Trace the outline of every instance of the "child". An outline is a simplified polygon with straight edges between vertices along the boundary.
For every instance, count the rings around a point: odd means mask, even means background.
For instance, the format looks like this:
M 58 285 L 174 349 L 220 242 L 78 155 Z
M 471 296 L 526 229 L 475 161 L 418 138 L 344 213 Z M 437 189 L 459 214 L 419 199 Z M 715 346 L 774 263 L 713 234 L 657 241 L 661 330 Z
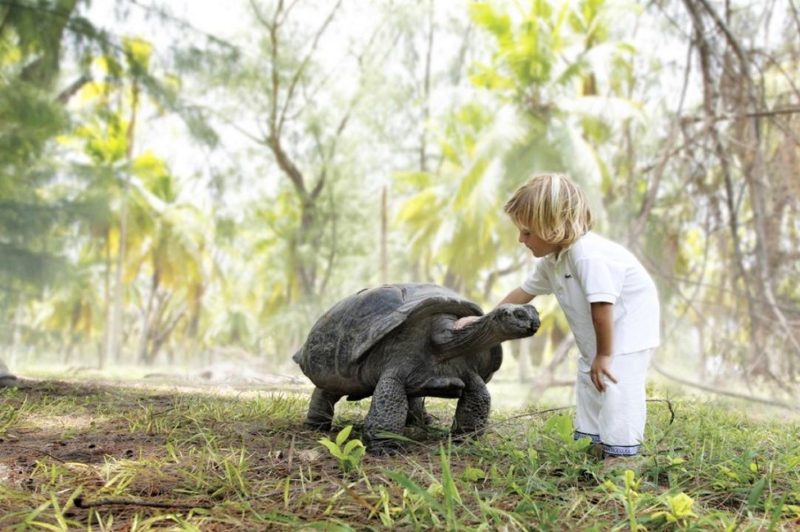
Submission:
M 658 297 L 655 285 L 643 266 L 627 249 L 592 232 L 592 217 L 582 190 L 563 174 L 542 174 L 533 177 L 516 191 L 504 208 L 519 230 L 519 241 L 541 259 L 521 286 L 513 290 L 499 303 L 528 303 L 537 295 L 554 293 L 566 316 L 580 352 L 576 390 L 575 438 L 588 437 L 601 448 L 606 457 L 637 455 L 643 440 L 646 414 L 645 378 L 651 355 L 660 342 Z M 455 322 L 458 329 L 476 318 L 468 317 Z

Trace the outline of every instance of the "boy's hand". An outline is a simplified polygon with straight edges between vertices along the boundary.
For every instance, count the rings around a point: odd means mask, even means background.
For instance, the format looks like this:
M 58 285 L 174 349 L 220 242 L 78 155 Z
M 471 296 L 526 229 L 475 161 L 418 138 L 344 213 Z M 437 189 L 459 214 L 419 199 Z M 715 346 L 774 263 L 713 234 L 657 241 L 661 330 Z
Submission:
M 602 377 L 608 377 L 612 382 L 617 383 L 616 378 L 610 373 L 611 361 L 611 355 L 600 355 L 598 354 L 593 361 L 590 372 L 591 380 L 599 392 L 605 392 L 606 386 Z
M 604 381 L 604 377 L 608 377 L 612 382 L 617 383 L 616 378 L 610 373 L 611 361 L 611 355 L 613 347 L 613 305 L 608 302 L 593 302 L 591 305 L 591 312 L 592 320 L 595 331 L 597 347 L 597 352 L 590 371 L 590 376 L 593 383 L 599 392 L 604 392 L 606 388 Z
M 472 315 L 474 316 L 469 316 L 463 317 L 454 322 L 453 329 L 455 330 L 459 330 L 476 321 L 481 317 L 477 316 Z

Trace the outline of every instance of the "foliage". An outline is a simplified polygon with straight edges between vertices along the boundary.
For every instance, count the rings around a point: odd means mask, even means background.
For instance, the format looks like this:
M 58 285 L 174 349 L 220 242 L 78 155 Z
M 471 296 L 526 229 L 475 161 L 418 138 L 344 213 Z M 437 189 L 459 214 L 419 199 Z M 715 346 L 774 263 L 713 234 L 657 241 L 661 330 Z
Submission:
M 358 470 L 362 458 L 366 450 L 364 444 L 358 439 L 354 439 L 347 441 L 354 426 L 348 425 L 339 432 L 334 440 L 324 437 L 318 441 L 338 460 L 340 468 L 345 475 L 354 471 Z
M 45 158 L 49 151 L 48 141 L 64 129 L 67 117 L 58 103 L 52 101 L 47 90 L 56 73 L 63 23 L 44 29 L 33 24 L 37 18 L 34 9 L 3 7 L 3 22 L 0 32 L 0 225 L 3 236 L 0 242 L 0 277 L 3 303 L 7 303 L 7 297 L 24 288 L 39 287 L 51 281 L 66 264 L 58 255 L 57 239 L 53 238 L 53 228 L 70 216 L 70 206 L 66 199 L 47 190 L 46 186 L 52 181 L 53 166 Z M 68 17 L 75 6 L 74 2 L 60 2 Z
M 58 357 L 63 363 L 156 362 L 176 360 L 200 363 L 233 349 L 284 364 L 322 311 L 344 295 L 379 282 L 430 281 L 444 284 L 488 306 L 518 283 L 530 263 L 502 209 L 505 199 L 532 171 L 568 171 L 588 190 L 599 230 L 627 245 L 655 276 L 665 308 L 664 356 L 708 377 L 743 379 L 788 397 L 798 372 L 798 207 L 795 91 L 797 46 L 790 36 L 794 19 L 786 5 L 663 2 L 644 6 L 600 0 L 448 3 L 379 1 L 357 7 L 346 2 L 246 2 L 229 6 L 242 13 L 240 35 L 224 38 L 194 27 L 194 17 L 167 3 L 116 3 L 117 20 L 104 20 L 95 4 L 72 0 L 3 3 L 0 12 L 0 302 L 2 344 L 31 362 Z M 527 354 L 557 370 L 553 354 L 568 348 L 567 324 L 552 300 L 538 299 L 543 325 Z M 146 36 L 131 30 L 138 16 L 156 29 Z
M 693 499 L 684 493 L 678 493 L 677 495 L 671 496 L 667 496 L 667 502 L 668 510 L 653 514 L 654 519 L 664 517 L 668 523 L 677 524 L 682 527 L 686 527 L 690 519 L 698 517 L 693 511 L 692 513 Z
M 345 427 L 331 440 L 301 426 L 307 402 L 305 395 L 278 393 L 252 398 L 230 398 L 192 393 L 52 382 L 27 389 L 0 391 L 3 412 L 18 412 L 4 419 L 4 457 L 0 459 L 0 470 L 6 479 L 0 486 L 0 527 L 81 528 L 107 526 L 130 528 L 147 523 L 169 522 L 184 527 L 243 529 L 271 527 L 480 529 L 598 529 L 663 530 L 758 529 L 789 530 L 797 526 L 800 503 L 800 427 L 796 418 L 778 422 L 753 418 L 753 409 L 686 398 L 673 400 L 674 422 L 666 408 L 651 408 L 643 457 L 609 468 L 572 441 L 568 413 L 530 409 L 493 415 L 485 437 L 457 444 L 443 442 L 440 428 L 413 432 L 414 444 L 398 455 L 363 458 L 360 423 L 369 405 L 355 404 L 333 422 Z M 440 399 L 428 405 L 444 426 L 453 414 L 452 404 Z M 330 453 L 349 446 L 355 459 L 344 476 L 344 461 Z

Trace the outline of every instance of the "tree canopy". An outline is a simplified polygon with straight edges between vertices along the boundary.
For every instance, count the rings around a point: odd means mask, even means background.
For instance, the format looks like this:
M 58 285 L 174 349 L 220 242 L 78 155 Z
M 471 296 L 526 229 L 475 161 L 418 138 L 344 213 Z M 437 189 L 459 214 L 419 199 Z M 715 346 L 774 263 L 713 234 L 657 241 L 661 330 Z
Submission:
M 212 26 L 214 6 L 178 12 L 167 2 L 115 2 L 113 10 L 78 0 L 0 1 L 0 301 L 2 358 L 86 359 L 98 364 L 167 361 L 203 362 L 220 350 L 238 348 L 279 365 L 287 362 L 317 316 L 334 301 L 360 288 L 385 282 L 429 281 L 444 284 L 490 307 L 532 267 L 501 207 L 508 196 L 530 173 L 547 170 L 568 172 L 588 191 L 600 231 L 630 247 L 652 273 L 662 295 L 665 341 L 663 357 L 719 379 L 733 376 L 787 388 L 800 375 L 800 182 L 798 171 L 800 15 L 792 0 L 766 3 L 674 0 L 638 5 L 599 0 L 445 3 L 432 1 L 250 1 L 235 4 L 239 29 Z M 533 346 L 538 360 L 552 364 L 569 346 L 566 323 L 551 301 L 544 300 L 542 338 Z

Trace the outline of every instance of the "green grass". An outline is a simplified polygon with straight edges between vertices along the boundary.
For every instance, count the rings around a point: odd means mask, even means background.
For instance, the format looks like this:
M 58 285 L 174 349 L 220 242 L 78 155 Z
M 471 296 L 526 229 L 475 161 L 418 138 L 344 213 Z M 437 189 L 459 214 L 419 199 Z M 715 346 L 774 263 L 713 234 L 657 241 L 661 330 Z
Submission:
M 430 401 L 429 409 L 438 420 L 436 428 L 408 430 L 405 452 L 394 456 L 346 455 L 345 446 L 360 439 L 368 403 L 343 405 L 330 435 L 306 430 L 302 425 L 308 398 L 304 395 L 282 393 L 244 399 L 151 390 L 53 382 L 0 392 L 0 529 L 92 530 L 165 528 L 196 530 L 319 528 L 329 530 L 400 528 L 458 530 L 498 529 L 575 530 L 793 530 L 800 526 L 800 425 L 797 421 L 756 419 L 728 404 L 685 399 L 651 403 L 647 440 L 642 459 L 608 472 L 588 451 L 585 442 L 572 442 L 569 410 L 540 408 L 494 414 L 485 437 L 464 443 L 450 443 L 445 429 L 453 415 L 454 401 Z

